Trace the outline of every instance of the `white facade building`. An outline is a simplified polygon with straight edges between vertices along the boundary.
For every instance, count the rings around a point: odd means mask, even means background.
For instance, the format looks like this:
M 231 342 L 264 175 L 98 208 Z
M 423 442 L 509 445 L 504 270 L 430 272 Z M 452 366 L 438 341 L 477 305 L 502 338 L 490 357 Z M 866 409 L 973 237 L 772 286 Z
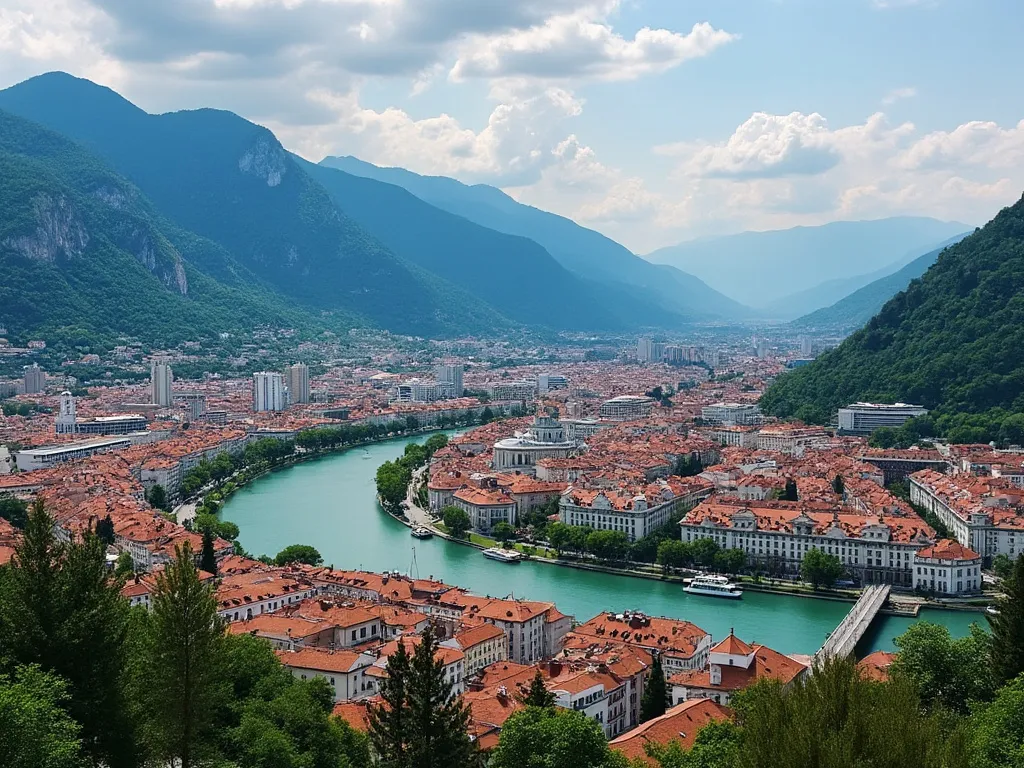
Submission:
M 917 552 L 914 561 L 914 586 L 918 589 L 946 596 L 950 596 L 981 591 L 982 583 L 981 569 L 982 559 L 979 554 L 955 541 L 944 540 Z
M 655 401 L 650 397 L 639 395 L 621 395 L 606 401 L 599 408 L 599 414 L 600 418 L 612 421 L 622 421 L 640 419 L 650 416 Z
M 464 391 L 464 384 L 463 380 L 464 368 L 462 364 L 443 364 L 437 366 L 435 370 L 435 377 L 438 382 L 447 383 L 453 385 L 453 397 L 461 397 Z
M 398 385 L 396 398 L 397 402 L 415 402 L 428 403 L 443 400 L 455 398 L 455 385 L 450 382 L 434 381 L 428 381 L 417 379 L 411 379 Z
M 522 471 L 532 473 L 537 461 L 543 458 L 565 458 L 573 454 L 582 447 L 581 443 L 565 439 L 565 428 L 558 420 L 545 416 L 537 416 L 527 433 L 518 433 L 512 437 L 497 441 L 494 446 L 492 464 L 495 471 Z
M 59 400 L 59 410 L 55 425 L 56 434 L 74 434 L 76 430 L 77 419 L 75 398 L 68 390 L 61 393 Z
M 24 379 L 24 390 L 25 394 L 35 394 L 44 392 L 46 388 L 46 374 L 35 362 L 33 365 L 25 368 Z
M 164 360 L 154 360 L 151 364 L 151 402 L 161 407 L 170 407 L 173 402 L 172 384 L 173 380 L 173 373 L 169 364 Z
M 702 408 L 702 419 L 708 423 L 735 426 L 747 426 L 760 424 L 762 419 L 760 408 L 755 404 L 721 402 Z
M 902 403 L 884 404 L 858 402 L 838 410 L 838 428 L 842 434 L 869 434 L 875 430 L 884 427 L 898 428 L 911 418 L 926 415 L 929 411 L 921 406 Z
M 284 381 L 282 374 L 274 372 L 258 372 L 253 374 L 253 410 L 257 412 L 272 411 L 282 411 L 286 408 Z
M 286 372 L 290 403 L 294 404 L 299 403 L 310 403 L 310 386 L 308 365 L 301 363 L 297 363 L 286 368 Z

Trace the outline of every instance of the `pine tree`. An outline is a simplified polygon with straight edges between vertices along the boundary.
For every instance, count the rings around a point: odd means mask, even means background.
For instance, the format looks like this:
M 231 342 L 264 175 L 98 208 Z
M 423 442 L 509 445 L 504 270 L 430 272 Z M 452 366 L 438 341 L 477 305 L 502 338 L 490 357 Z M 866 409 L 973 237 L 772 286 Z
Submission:
M 380 768 L 412 768 L 409 755 L 410 730 L 407 687 L 410 675 L 410 658 L 403 642 L 399 642 L 397 651 L 387 659 L 387 676 L 381 683 L 380 692 L 382 704 L 368 706 L 369 734 L 374 751 L 377 755 Z
M 1024 555 L 1019 555 L 1015 563 L 1012 576 L 1003 581 L 1004 597 L 998 599 L 996 603 L 998 614 L 988 616 L 992 634 L 991 645 L 991 664 L 996 684 L 1000 685 L 1014 679 L 1024 671 Z
M 202 548 L 200 562 L 200 568 L 204 571 L 216 575 L 217 571 L 217 564 L 215 555 L 213 533 L 209 528 L 203 531 L 202 540 Z
M 114 544 L 115 540 L 115 534 L 114 525 L 111 517 L 108 513 L 103 519 L 97 521 L 95 531 L 96 537 L 106 546 L 110 546 Z
M 544 708 L 554 706 L 556 699 L 555 695 L 546 688 L 543 677 L 539 669 L 532 680 L 529 688 L 526 694 L 519 696 L 519 701 L 524 705 Z
M 792 501 L 798 501 L 798 491 L 797 486 L 794 480 L 788 479 L 786 482 L 782 498 L 783 500 Z
M 214 752 L 213 714 L 227 695 L 228 685 L 224 672 L 225 650 L 223 624 L 217 613 L 217 605 L 211 588 L 200 581 L 191 548 L 187 543 L 176 549 L 175 557 L 158 576 L 153 594 L 153 614 L 145 651 L 145 679 L 141 681 L 146 714 L 148 740 L 155 757 L 185 768 L 192 768 Z
M 665 714 L 668 695 L 666 682 L 660 656 L 655 654 L 648 679 L 645 684 L 641 702 L 640 721 L 645 722 Z
M 845 488 L 844 483 L 842 476 L 837 474 L 834 478 L 832 482 L 832 487 L 834 492 L 839 496 L 843 496 Z

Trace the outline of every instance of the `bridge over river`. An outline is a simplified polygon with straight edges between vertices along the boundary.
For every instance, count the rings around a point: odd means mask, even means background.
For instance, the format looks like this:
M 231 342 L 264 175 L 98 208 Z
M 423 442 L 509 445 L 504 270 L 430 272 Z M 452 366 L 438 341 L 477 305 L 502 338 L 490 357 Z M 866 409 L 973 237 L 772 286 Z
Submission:
M 852 654 L 856 646 L 888 599 L 891 587 L 887 585 L 872 585 L 865 589 L 850 611 L 840 624 L 829 636 L 814 657 L 815 665 L 831 657 L 846 657 Z

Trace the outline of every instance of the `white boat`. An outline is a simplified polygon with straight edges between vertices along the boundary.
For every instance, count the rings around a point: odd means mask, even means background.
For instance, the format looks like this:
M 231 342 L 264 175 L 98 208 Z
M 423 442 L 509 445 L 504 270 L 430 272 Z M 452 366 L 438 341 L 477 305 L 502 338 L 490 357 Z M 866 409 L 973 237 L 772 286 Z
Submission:
M 995 605 L 990 605 L 985 608 L 987 614 L 995 616 L 999 615 L 1000 611 Z
M 433 536 L 433 532 L 428 528 L 424 526 L 414 526 L 411 531 L 412 536 L 418 539 L 428 539 Z
M 508 550 L 497 547 L 486 549 L 481 552 L 485 557 L 507 563 L 517 563 L 524 559 L 524 555 L 518 551 L 512 550 Z
M 725 576 L 701 575 L 689 580 L 684 591 L 690 594 L 736 599 L 742 598 L 743 591 L 736 585 L 732 583 Z

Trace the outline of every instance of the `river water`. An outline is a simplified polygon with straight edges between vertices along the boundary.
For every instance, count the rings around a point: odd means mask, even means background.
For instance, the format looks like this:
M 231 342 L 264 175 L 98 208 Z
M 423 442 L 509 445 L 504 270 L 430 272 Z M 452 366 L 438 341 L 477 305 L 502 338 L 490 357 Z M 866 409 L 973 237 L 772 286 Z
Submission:
M 739 602 L 688 595 L 676 584 L 529 562 L 512 565 L 485 559 L 477 549 L 437 539 L 413 540 L 407 528 L 379 509 L 375 496 L 375 471 L 380 464 L 401 455 L 406 444 L 423 437 L 397 439 L 350 450 L 295 465 L 264 476 L 237 492 L 225 505 L 222 516 L 240 526 L 240 541 L 249 553 L 274 555 L 288 544 L 311 544 L 319 550 L 327 564 L 346 569 L 396 570 L 422 577 L 433 577 L 482 595 L 518 597 L 555 602 L 560 610 L 584 621 L 601 612 L 632 610 L 688 620 L 710 632 L 717 641 L 733 629 L 743 640 L 761 643 L 784 653 L 814 653 L 847 612 L 850 603 L 749 592 Z M 892 639 L 908 628 L 911 618 L 878 617 L 858 651 L 894 650 Z M 972 620 L 985 625 L 983 614 L 926 609 L 920 618 L 946 625 L 955 636 L 966 635 Z

